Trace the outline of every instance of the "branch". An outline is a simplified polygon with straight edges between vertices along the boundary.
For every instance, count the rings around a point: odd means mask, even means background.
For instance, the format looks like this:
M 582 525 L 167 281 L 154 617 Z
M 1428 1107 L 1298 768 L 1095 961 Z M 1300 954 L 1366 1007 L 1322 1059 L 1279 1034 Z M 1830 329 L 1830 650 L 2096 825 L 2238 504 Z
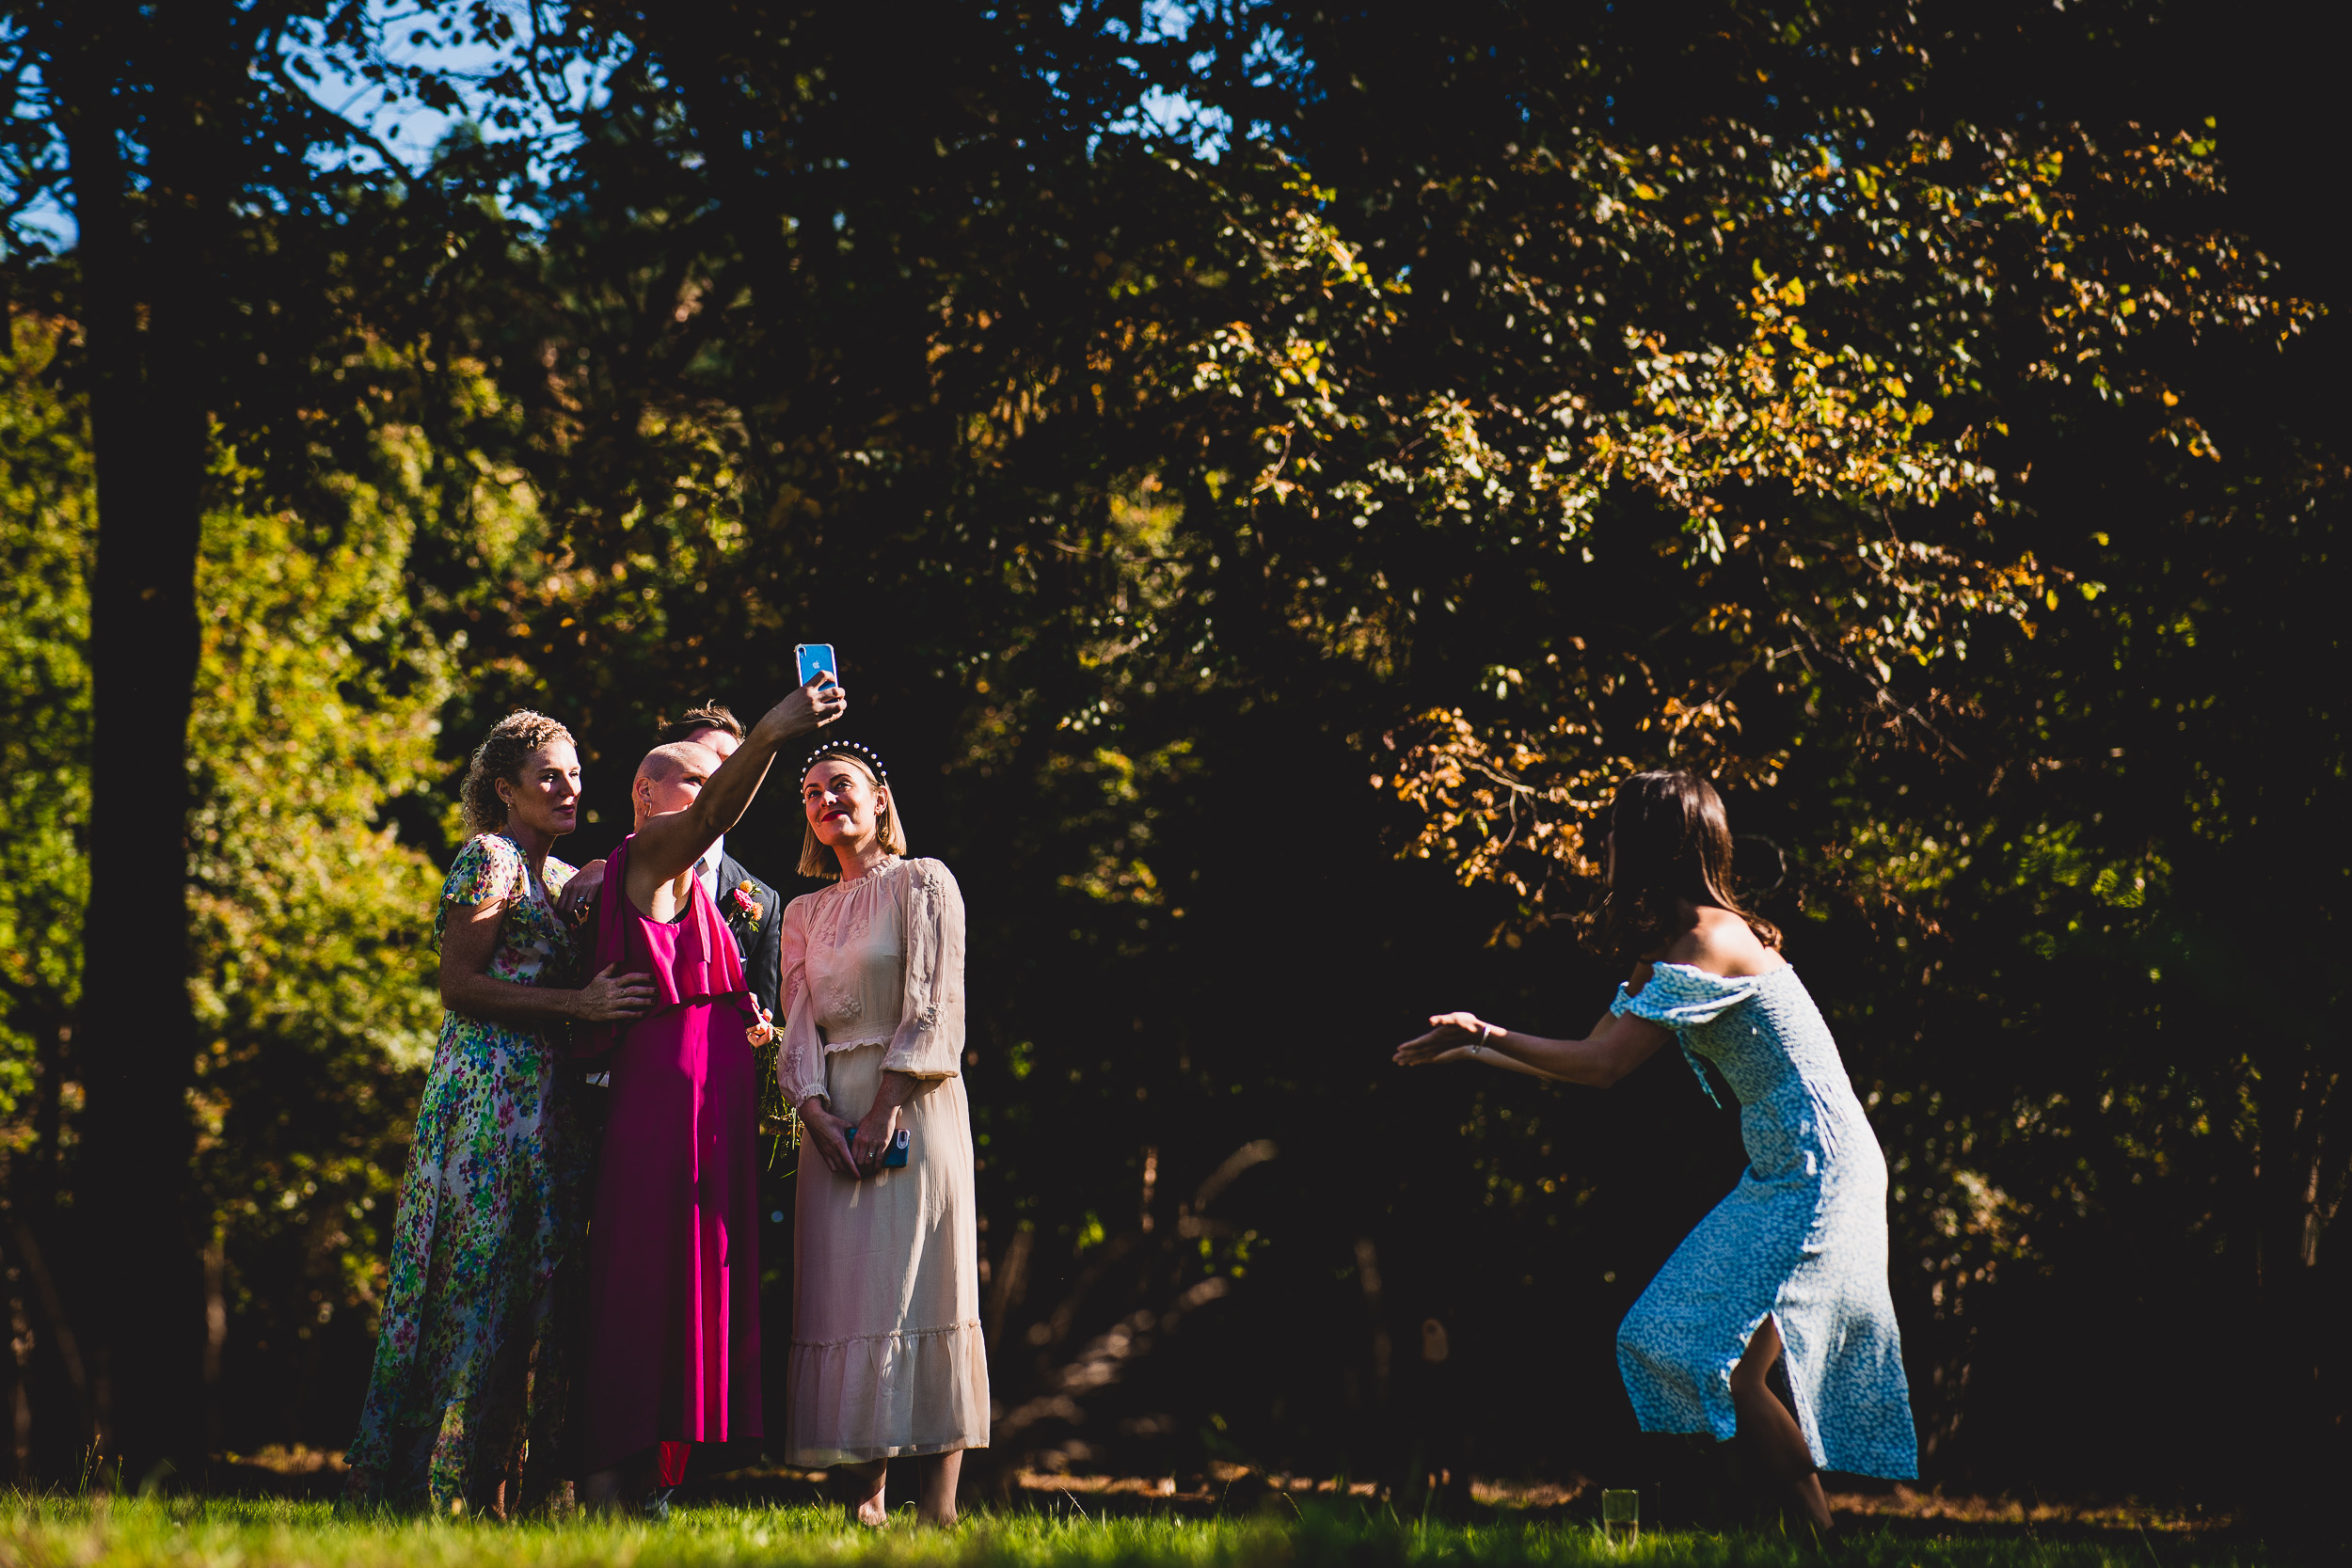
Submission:
M 567 105 L 548 92 L 538 62 L 547 30 L 542 21 L 542 7 L 538 0 L 532 0 L 529 9 L 532 39 L 529 53 L 530 64 L 524 74 L 531 80 L 533 89 L 552 118 L 560 124 L 568 115 Z M 558 81 L 562 79 L 560 66 L 557 71 Z
M 1961 761 L 1969 761 L 1964 752 L 1918 710 L 1896 695 L 1887 684 L 1880 680 L 1874 673 L 1840 650 L 1825 646 L 1801 617 L 1791 617 L 1796 628 L 1819 655 L 1849 670 L 1872 689 L 1882 705 L 1898 711 L 1934 737 L 1938 744 Z
M 419 191 L 421 183 L 397 154 L 376 136 L 338 111 L 328 109 L 292 78 L 274 37 L 264 52 L 271 78 L 304 107 L 307 114 L 316 116 L 341 126 L 346 135 L 372 150 L 411 195 Z

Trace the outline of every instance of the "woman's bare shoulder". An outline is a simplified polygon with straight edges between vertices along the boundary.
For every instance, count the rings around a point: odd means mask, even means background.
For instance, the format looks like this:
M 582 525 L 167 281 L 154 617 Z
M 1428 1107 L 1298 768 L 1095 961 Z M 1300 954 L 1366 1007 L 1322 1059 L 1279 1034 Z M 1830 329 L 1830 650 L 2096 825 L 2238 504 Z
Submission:
M 1721 908 L 1707 907 L 1696 910 L 1696 922 L 1669 943 L 1661 960 L 1688 966 L 1721 976 L 1747 976 L 1767 974 L 1785 966 L 1785 959 L 1763 944 L 1743 918 Z

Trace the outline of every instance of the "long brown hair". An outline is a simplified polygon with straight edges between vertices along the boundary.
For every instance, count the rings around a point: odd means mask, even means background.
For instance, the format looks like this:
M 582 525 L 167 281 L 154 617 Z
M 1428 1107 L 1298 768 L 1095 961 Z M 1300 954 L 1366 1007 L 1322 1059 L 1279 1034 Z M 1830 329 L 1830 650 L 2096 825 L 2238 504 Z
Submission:
M 1629 962 L 1674 935 L 1677 900 L 1719 908 L 1744 920 L 1765 946 L 1778 950 L 1782 938 L 1775 925 L 1743 908 L 1732 893 L 1733 840 L 1722 798 L 1706 779 L 1685 769 L 1645 771 L 1621 783 L 1613 800 L 1609 821 L 1613 858 L 1607 901 L 1607 944 L 1613 958 Z

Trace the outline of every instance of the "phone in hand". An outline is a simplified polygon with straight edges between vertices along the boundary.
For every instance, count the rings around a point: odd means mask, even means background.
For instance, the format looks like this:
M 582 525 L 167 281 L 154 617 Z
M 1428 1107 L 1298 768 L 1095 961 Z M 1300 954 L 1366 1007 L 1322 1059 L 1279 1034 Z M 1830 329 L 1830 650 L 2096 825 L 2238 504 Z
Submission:
M 881 1163 L 881 1168 L 904 1168 L 908 1165 L 911 1144 L 911 1130 L 902 1127 L 897 1131 L 885 1150 Z M 845 1133 L 845 1142 L 849 1145 L 853 1158 L 857 1128 L 853 1123 Z
M 837 684 L 837 662 L 831 643 L 805 644 L 796 644 L 796 656 L 800 684 L 804 687 L 821 673 L 829 677 L 829 684 Z

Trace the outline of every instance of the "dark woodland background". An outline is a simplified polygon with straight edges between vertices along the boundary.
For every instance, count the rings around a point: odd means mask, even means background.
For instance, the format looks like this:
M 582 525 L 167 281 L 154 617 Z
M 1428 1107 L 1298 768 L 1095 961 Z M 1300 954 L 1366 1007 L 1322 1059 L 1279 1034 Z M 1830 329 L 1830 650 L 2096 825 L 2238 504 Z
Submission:
M 71 1481 L 96 1445 L 135 1478 L 276 1443 L 341 1448 L 358 1413 L 410 1117 L 438 1022 L 428 933 L 466 752 L 512 706 L 552 712 L 580 736 L 595 812 L 560 855 L 584 861 L 624 831 L 627 779 L 660 717 L 712 696 L 752 713 L 783 693 L 799 640 L 837 645 L 860 736 L 891 758 L 916 848 L 954 867 L 972 912 L 972 1047 L 998 1464 L 1187 1473 L 1214 1459 L 1295 1473 L 1623 1476 L 1646 1464 L 1613 1370 L 1614 1322 L 1742 1164 L 1736 1127 L 1668 1053 L 1606 1096 L 1465 1070 L 1400 1074 L 1387 1051 L 1440 1007 L 1581 1035 L 1618 977 L 1584 946 L 1592 874 L 1580 829 L 1623 771 L 1680 760 L 1724 780 L 1750 887 L 1829 1016 L 1893 1164 L 1894 1278 L 1929 1478 L 1947 1484 L 2294 1508 L 2347 1458 L 2344 960 L 2344 420 L 2335 84 L 2343 33 L 2296 7 L 2179 3 L 1122 5 L 365 7 L 83 1 L 0 7 L 11 347 L 0 406 L 7 574 L 0 1074 L 16 1474 Z M 438 148 L 383 151 L 319 83 L 355 80 L 469 116 Z M 729 846 L 790 893 L 800 819 L 771 792 Z M 789 1226 L 764 1234 L 770 1345 L 789 1334 Z M 411 30 L 486 45 L 489 68 L 404 67 Z

